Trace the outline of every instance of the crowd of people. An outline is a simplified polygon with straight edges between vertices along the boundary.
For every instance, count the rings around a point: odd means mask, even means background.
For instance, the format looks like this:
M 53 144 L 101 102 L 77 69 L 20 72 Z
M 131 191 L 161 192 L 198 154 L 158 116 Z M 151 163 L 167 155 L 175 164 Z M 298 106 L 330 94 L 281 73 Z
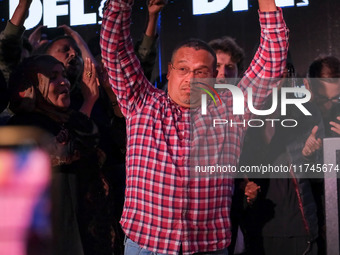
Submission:
M 322 138 L 340 136 L 340 60 L 334 56 L 318 56 L 310 65 L 303 85 L 311 93 L 311 100 L 303 105 L 312 115 L 307 115 L 292 106 L 287 108 L 286 119 L 294 119 L 298 124 L 292 128 L 283 127 L 279 122 L 267 122 L 265 118 L 280 119 L 282 98 L 278 96 L 277 109 L 266 116 L 255 116 L 246 104 L 243 115 L 233 115 L 234 108 L 231 91 L 221 89 L 225 83 L 237 86 L 247 98 L 250 88 L 253 96 L 252 108 L 269 109 L 273 106 L 275 88 L 279 91 L 295 86 L 294 65 L 287 61 L 289 31 L 283 18 L 282 10 L 276 6 L 274 0 L 258 0 L 261 32 L 259 46 L 248 68 L 244 68 L 245 51 L 230 37 L 216 38 L 208 42 L 196 38 L 177 43 L 168 66 L 166 87 L 162 90 L 155 87 L 150 80 L 156 62 L 157 22 L 160 13 L 166 4 L 167 0 L 149 0 L 147 24 L 142 39 L 133 45 L 130 33 L 132 0 L 108 0 L 105 5 L 100 38 L 94 40 L 101 52 L 90 47 L 78 33 L 66 25 L 60 26 L 64 35 L 46 41 L 42 25 L 35 29 L 28 38 L 24 37 L 24 25 L 32 0 L 19 0 L 18 6 L 0 36 L 0 126 L 35 126 L 48 134 L 49 142 L 42 147 L 49 155 L 52 168 L 49 196 L 42 194 L 39 205 L 49 209 L 44 217 L 50 219 L 51 239 L 47 241 L 31 226 L 28 231 L 37 238 L 28 238 L 30 254 L 84 255 L 107 254 L 224 254 L 325 254 L 325 234 L 324 197 L 322 176 L 315 177 L 291 170 L 279 176 L 274 173 L 260 176 L 227 174 L 207 176 L 193 174 L 192 166 L 196 161 L 201 165 L 260 166 L 264 165 L 305 166 L 322 163 Z M 196 84 L 204 84 L 199 96 L 210 86 L 194 79 L 212 79 L 221 86 L 218 90 L 221 105 L 211 100 L 207 102 L 207 115 L 197 114 L 200 105 L 192 97 Z M 239 124 L 254 118 L 265 123 L 260 127 L 250 127 Z M 215 118 L 227 120 L 233 119 L 238 125 L 211 125 Z M 291 94 L 288 99 L 298 99 L 301 95 Z

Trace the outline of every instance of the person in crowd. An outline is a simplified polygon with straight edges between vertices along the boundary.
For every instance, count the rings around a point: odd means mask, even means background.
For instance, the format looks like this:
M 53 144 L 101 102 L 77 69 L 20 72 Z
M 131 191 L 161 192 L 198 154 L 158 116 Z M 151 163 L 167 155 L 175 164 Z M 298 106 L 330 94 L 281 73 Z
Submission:
M 229 254 L 243 254 L 247 253 L 244 241 L 246 238 L 248 249 L 249 251 L 249 237 L 243 237 L 248 232 L 243 226 L 243 232 L 241 227 L 244 220 L 244 215 L 243 211 L 245 207 L 248 208 L 257 197 L 258 192 L 260 191 L 260 186 L 256 184 L 259 183 L 258 180 L 249 181 L 248 177 L 239 176 L 241 177 L 235 179 L 235 187 L 231 210 L 232 236 L 232 240 L 229 249 Z M 259 147 L 264 150 L 268 144 L 266 140 L 263 144 L 264 135 L 275 133 L 275 127 L 271 127 L 271 125 L 266 124 L 266 126 L 259 130 L 258 127 L 248 129 L 245 138 L 245 152 L 241 154 L 240 164 L 247 164 L 248 156 L 251 150 L 248 149 L 249 146 L 257 151 Z M 296 87 L 296 82 L 295 69 L 293 65 L 289 60 L 289 50 L 288 52 L 287 62 L 282 77 L 279 87 Z M 250 185 L 253 189 L 253 198 L 250 198 L 245 189 Z M 270 108 L 269 104 L 273 102 L 269 97 L 264 108 Z M 279 117 L 279 107 L 274 115 L 275 116 Z M 256 142 L 256 136 L 259 135 L 260 144 Z M 256 238 L 261 238 L 261 234 L 258 230 Z M 266 157 L 260 157 L 258 162 L 252 162 L 256 164 Z M 259 116 L 259 118 L 263 120 L 263 117 Z M 265 181 L 267 185 L 270 181 Z M 243 203 L 246 198 L 247 203 Z
M 184 42 L 175 49 L 168 67 L 168 94 L 154 88 L 144 76 L 139 62 L 135 55 L 129 30 L 132 1 L 127 0 L 107 1 L 102 22 L 101 43 L 103 60 L 108 72 L 112 88 L 117 96 L 118 102 L 127 122 L 127 175 L 124 210 L 120 221 L 127 238 L 125 245 L 125 254 L 138 254 L 142 252 L 148 254 L 155 252 L 162 254 L 188 254 L 204 252 L 215 254 L 227 254 L 227 247 L 230 242 L 230 221 L 229 216 L 233 179 L 227 175 L 217 178 L 190 178 L 189 156 L 190 152 L 190 106 L 190 79 L 194 77 L 199 78 L 216 77 L 216 54 L 205 42 L 195 39 Z M 251 82 L 254 77 L 281 77 L 285 65 L 288 43 L 287 44 L 288 32 L 283 19 L 281 10 L 277 8 L 273 0 L 259 0 L 262 33 L 260 46 L 251 65 L 240 84 L 241 89 L 251 86 L 256 96 L 256 105 L 261 105 L 265 97 L 270 92 L 270 87 L 263 87 Z M 220 138 L 225 142 L 222 148 L 212 145 L 207 152 L 212 155 L 220 155 L 232 165 L 236 165 L 239 158 L 245 127 L 241 126 L 224 126 L 216 129 Z M 228 115 L 232 110 L 231 99 L 218 110 Z M 203 124 L 198 116 L 196 125 Z M 249 109 L 243 118 L 250 117 Z M 216 105 L 209 104 L 210 109 Z
M 311 91 L 312 95 L 312 99 L 317 105 L 321 112 L 324 122 L 326 135 L 327 137 L 340 136 L 340 127 L 339 123 L 340 119 L 340 73 L 340 60 L 333 56 L 321 56 L 316 59 L 313 62 L 310 66 L 308 72 L 308 79 L 304 79 L 305 86 Z
M 54 57 L 58 60 L 62 62 L 65 68 L 68 79 L 71 84 L 70 92 L 71 90 L 71 108 L 81 111 L 86 111 L 87 116 L 90 116 L 94 105 L 98 98 L 99 91 L 97 86 L 89 89 L 83 81 L 83 75 L 91 76 L 93 72 L 91 70 L 86 73 L 83 72 L 84 61 L 86 58 L 91 62 L 91 66 L 96 69 L 95 62 L 93 60 L 92 54 L 90 54 L 86 44 L 81 37 L 77 32 L 64 25 L 63 27 L 68 31 L 68 33 L 74 35 L 70 37 L 70 35 L 58 37 L 53 40 L 45 46 L 45 53 Z M 82 109 L 85 97 L 90 103 L 85 105 L 89 108 L 87 109 Z M 78 45 L 80 44 L 84 45 L 80 48 Z M 78 42 L 73 38 L 78 38 Z M 82 52 L 81 48 L 84 50 Z
M 147 25 L 142 39 L 137 42 L 135 46 L 135 51 L 137 56 L 141 63 L 145 75 L 150 82 L 152 77 L 152 72 L 154 68 L 156 57 L 157 52 L 156 51 L 157 37 L 158 39 L 157 32 L 157 24 L 159 16 L 162 10 L 167 3 L 167 0 L 157 1 L 159 0 L 148 0 L 147 2 L 148 12 Z
M 36 51 L 48 54 L 54 57 L 63 63 L 67 72 L 67 76 L 71 83 L 71 108 L 82 111 L 84 97 L 94 103 L 90 106 L 91 112 L 87 109 L 87 115 L 91 117 L 97 125 L 99 129 L 100 137 L 99 147 L 106 153 L 106 160 L 102 169 L 110 187 L 109 198 L 115 218 L 120 218 L 124 201 L 125 175 L 125 159 L 126 133 L 125 120 L 121 113 L 115 96 L 108 82 L 106 71 L 102 69 L 101 63 L 96 61 L 87 44 L 78 33 L 66 25 L 58 26 L 65 31 L 65 36 L 60 36 L 55 38 L 49 42 L 41 40 L 42 27 L 38 27 L 30 36 L 31 43 L 39 47 Z M 142 42 L 137 44 L 138 53 L 141 61 L 150 78 L 155 61 L 156 51 L 156 26 L 159 13 L 163 8 L 165 3 L 155 5 L 153 0 L 148 3 L 149 16 L 147 28 L 144 36 Z M 81 79 L 83 71 L 83 60 L 89 58 L 98 72 L 98 79 L 101 87 L 97 87 L 92 90 L 87 88 L 83 83 Z M 115 243 L 115 253 L 122 253 L 124 236 L 117 223 L 117 227 Z M 93 96 L 99 94 L 99 101 Z
M 6 85 L 11 73 L 15 68 L 22 60 L 30 55 L 32 48 L 27 39 L 23 36 L 24 30 L 25 32 L 24 22 L 28 14 L 28 11 L 33 0 L 20 0 L 11 18 L 7 23 L 5 28 L 0 34 L 0 71 L 5 80 L 4 81 Z M 5 104 L 5 108 L 1 110 L 0 115 L 0 121 L 3 125 L 10 118 L 11 114 L 6 108 L 8 102 L 6 98 L 5 87 L 2 87 L 2 99 L 1 104 Z M 3 86 L 3 80 L 1 82 L 1 86 Z
M 2 71 L 6 81 L 8 81 L 10 74 L 17 65 L 21 62 L 24 57 L 28 57 L 31 47 L 27 44 L 27 40 L 23 41 L 23 34 L 25 30 L 24 23 L 28 14 L 28 11 L 33 0 L 20 0 L 11 18 L 7 23 L 5 29 L 1 32 L 0 37 L 0 70 Z
M 307 75 L 308 79 L 304 79 L 304 86 L 309 89 L 312 94 L 312 100 L 318 107 L 321 112 L 325 129 L 325 137 L 339 137 L 340 133 L 340 124 L 339 126 L 340 116 L 339 100 L 340 94 L 340 62 L 339 58 L 332 56 L 319 56 L 310 65 Z M 324 197 L 324 183 L 315 185 L 316 195 L 317 193 L 319 198 L 317 201 L 318 209 L 319 231 L 318 245 L 319 249 L 319 254 L 326 254 L 325 214 L 324 211 L 325 206 Z M 337 151 L 337 158 L 339 158 L 339 154 Z
M 110 185 L 112 199 L 115 205 L 115 215 L 117 219 L 120 219 L 123 210 L 125 186 L 125 164 L 126 142 L 126 132 L 125 119 L 120 110 L 116 96 L 112 90 L 105 67 L 101 71 L 100 76 L 101 86 L 105 92 L 102 96 L 104 97 L 108 96 L 109 100 L 102 100 L 102 103 L 108 105 L 102 108 L 106 109 L 107 115 L 110 119 L 108 120 L 109 125 L 99 125 L 102 136 L 105 135 L 101 148 L 106 148 L 105 151 L 108 156 L 106 162 L 104 169 L 106 168 L 105 175 Z M 153 1 L 147 1 L 148 15 L 147 23 L 145 31 L 141 40 L 136 42 L 134 49 L 143 69 L 145 75 L 150 81 L 155 63 L 156 56 L 157 32 L 157 21 L 162 10 L 167 2 L 166 0 L 158 1 L 151 0 Z M 97 41 L 97 37 L 89 43 L 89 47 L 93 55 L 96 56 L 98 63 L 102 63 L 100 54 L 99 35 Z M 121 249 L 119 250 L 123 251 L 124 234 L 122 230 L 117 236 L 116 240 L 120 239 Z M 95 112 L 98 116 L 98 111 Z M 100 127 L 107 127 L 104 129 Z M 99 49 L 97 50 L 97 45 Z
M 89 58 L 95 65 L 92 55 L 87 48 L 86 44 L 78 33 L 70 28 L 64 24 L 63 28 L 67 31 L 67 35 L 58 37 L 54 39 L 44 46 L 43 53 L 53 56 L 64 64 L 66 70 L 67 76 L 71 84 L 71 106 L 73 109 L 80 110 L 83 100 L 86 95 L 81 94 L 84 92 L 83 87 L 82 79 L 84 59 L 88 56 L 90 56 Z M 81 43 L 83 46 L 79 46 Z M 83 50 L 82 52 L 81 47 Z
M 245 55 L 243 50 L 236 42 L 233 38 L 226 36 L 213 40 L 209 42 L 210 47 L 215 51 L 217 58 L 217 72 L 218 70 L 217 78 L 217 82 L 222 83 L 226 82 L 226 79 L 231 79 L 232 83 L 237 78 L 241 77 L 243 73 L 244 69 L 243 63 Z
M 283 166 L 292 167 L 288 173 L 276 172 L 254 177 L 253 182 L 261 189 L 253 205 L 248 204 L 241 210 L 240 222 L 245 238 L 246 254 L 254 254 L 258 255 L 273 254 L 318 254 L 318 248 L 316 242 L 318 235 L 318 226 L 316 198 L 312 189 L 315 183 L 321 182 L 312 173 L 306 174 L 305 169 L 301 172 L 291 169 L 298 167 L 322 162 L 320 149 L 322 145 L 321 140 L 324 136 L 324 129 L 321 115 L 317 107 L 309 102 L 304 105 L 312 115 L 308 117 L 294 107 L 288 108 L 285 119 L 294 119 L 298 123 L 296 127 L 284 127 L 277 122 L 274 126 L 266 121 L 265 126 L 258 128 L 250 128 L 246 135 L 243 149 L 240 159 L 240 165 L 247 166 Z M 283 118 L 280 114 L 281 106 L 270 116 L 264 116 L 270 119 L 278 119 Z M 268 109 L 272 103 L 271 95 L 264 109 Z M 292 84 L 283 80 L 282 84 Z
M 106 199 L 104 185 L 99 171 L 105 160 L 105 156 L 98 147 L 99 136 L 97 126 L 87 117 L 88 111 L 81 112 L 70 110 L 70 86 L 63 63 L 48 55 L 40 55 L 25 59 L 12 74 L 9 81 L 10 99 L 10 109 L 16 114 L 9 120 L 8 125 L 25 125 L 38 127 L 48 132 L 51 136 L 51 141 L 45 149 L 49 152 L 52 166 L 54 167 L 52 178 L 52 224 L 54 244 L 53 249 L 54 254 L 112 254 L 112 219 L 109 214 L 109 209 L 105 207 Z M 85 62 L 83 80 L 89 87 L 97 86 L 95 69 L 89 60 Z M 92 76 L 86 75 L 91 72 Z

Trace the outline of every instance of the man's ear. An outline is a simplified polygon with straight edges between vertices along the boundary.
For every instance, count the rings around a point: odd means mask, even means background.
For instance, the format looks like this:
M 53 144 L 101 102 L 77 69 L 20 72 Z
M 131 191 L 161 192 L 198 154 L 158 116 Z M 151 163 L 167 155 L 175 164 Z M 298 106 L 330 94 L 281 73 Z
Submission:
M 303 83 L 306 89 L 307 89 L 312 93 L 311 87 L 308 79 L 306 78 L 304 78 L 303 81 Z
M 311 99 L 313 102 L 314 98 L 314 95 L 310 82 L 307 78 L 304 78 L 303 81 L 303 83 L 306 89 L 310 91 L 311 95 Z
M 169 77 L 172 70 L 172 66 L 170 65 L 172 65 L 169 61 L 168 66 L 168 68 L 166 77 L 169 81 Z

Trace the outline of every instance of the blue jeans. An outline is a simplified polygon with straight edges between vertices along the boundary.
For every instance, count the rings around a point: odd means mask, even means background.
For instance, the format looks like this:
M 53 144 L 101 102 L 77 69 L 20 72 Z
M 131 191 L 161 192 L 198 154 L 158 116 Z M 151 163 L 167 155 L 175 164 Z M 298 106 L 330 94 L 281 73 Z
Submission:
M 125 242 L 125 246 L 124 255 L 167 255 L 165 254 L 164 254 L 152 252 L 146 249 L 141 248 L 138 244 L 132 241 L 131 239 L 127 238 L 126 238 Z M 194 253 L 194 255 L 228 255 L 228 251 L 226 247 L 225 249 L 211 252 L 204 252 Z

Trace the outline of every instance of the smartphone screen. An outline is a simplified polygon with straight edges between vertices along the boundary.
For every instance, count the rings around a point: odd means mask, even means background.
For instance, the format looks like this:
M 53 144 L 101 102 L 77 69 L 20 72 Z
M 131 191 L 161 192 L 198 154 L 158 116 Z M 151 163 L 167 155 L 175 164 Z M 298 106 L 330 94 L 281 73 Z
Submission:
M 49 155 L 39 146 L 41 138 L 36 131 L 19 128 L 4 127 L 0 129 L 0 225 L 0 248 L 1 254 L 13 254 L 17 255 L 36 254 L 51 254 L 50 247 L 52 237 L 50 219 L 50 201 L 49 188 L 51 173 L 51 168 Z

